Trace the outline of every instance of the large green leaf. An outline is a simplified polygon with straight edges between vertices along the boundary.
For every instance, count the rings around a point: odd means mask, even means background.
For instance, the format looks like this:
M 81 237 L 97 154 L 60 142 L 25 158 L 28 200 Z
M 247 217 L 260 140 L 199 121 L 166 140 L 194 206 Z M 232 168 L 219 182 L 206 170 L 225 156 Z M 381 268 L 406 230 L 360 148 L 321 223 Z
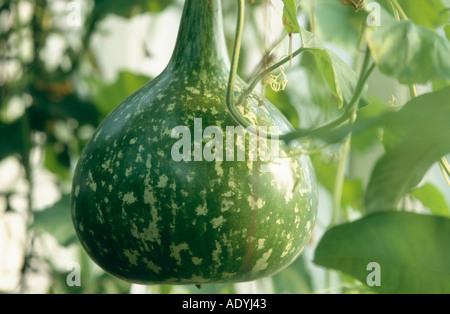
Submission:
M 340 225 L 331 228 L 325 233 L 317 247 L 314 260 L 316 264 L 341 271 L 354 277 L 365 284 L 373 281 L 371 275 L 374 268 L 367 267 L 377 262 L 379 273 L 379 286 L 371 287 L 376 291 L 382 293 L 450 293 L 450 248 L 448 240 L 450 236 L 450 219 L 441 217 L 404 212 L 396 212 L 392 211 L 372 214 L 353 222 Z
M 387 75 L 396 78 L 400 83 L 407 84 L 412 84 L 419 83 L 424 84 L 432 80 L 442 79 L 450 82 L 450 43 L 445 38 L 440 36 L 435 32 L 425 27 L 416 25 L 410 21 L 405 21 L 397 22 L 385 19 L 381 26 L 367 28 L 367 41 L 376 63 L 381 71 Z
M 450 113 L 450 86 L 437 92 L 426 94 L 415 99 L 406 104 L 403 109 L 398 112 L 384 115 L 379 119 L 379 123 L 384 123 L 387 127 L 388 133 L 397 140 L 391 142 L 386 153 L 377 163 L 374 168 L 366 192 L 365 201 L 366 211 L 373 211 L 388 208 L 396 208 L 401 198 L 418 184 L 430 167 L 443 156 L 450 152 L 450 125 L 449 121 Z

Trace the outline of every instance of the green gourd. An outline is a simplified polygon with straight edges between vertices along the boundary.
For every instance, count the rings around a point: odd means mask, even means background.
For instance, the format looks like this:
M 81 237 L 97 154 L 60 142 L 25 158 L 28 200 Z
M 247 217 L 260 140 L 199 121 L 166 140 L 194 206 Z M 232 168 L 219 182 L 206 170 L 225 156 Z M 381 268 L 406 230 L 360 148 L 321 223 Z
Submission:
M 227 133 L 227 130 L 240 130 L 226 106 L 226 93 L 230 70 L 222 26 L 221 5 L 219 0 L 186 0 L 176 45 L 170 62 L 161 74 L 122 102 L 100 125 L 83 151 L 74 174 L 71 200 L 73 223 L 80 241 L 90 257 L 104 270 L 126 281 L 143 284 L 200 284 L 249 281 L 275 274 L 295 260 L 309 241 L 315 221 L 317 206 L 317 190 L 315 174 L 308 155 L 289 157 L 287 148 L 282 141 L 266 140 L 267 147 L 278 147 L 278 156 L 262 159 L 261 147 L 257 146 L 258 158 L 253 154 L 254 142 L 265 143 L 262 138 L 247 130 L 243 135 Z M 239 108 L 243 116 L 255 125 L 276 128 L 282 134 L 293 128 L 274 105 L 257 94 L 251 93 Z M 247 86 L 239 78 L 235 87 L 236 95 Z

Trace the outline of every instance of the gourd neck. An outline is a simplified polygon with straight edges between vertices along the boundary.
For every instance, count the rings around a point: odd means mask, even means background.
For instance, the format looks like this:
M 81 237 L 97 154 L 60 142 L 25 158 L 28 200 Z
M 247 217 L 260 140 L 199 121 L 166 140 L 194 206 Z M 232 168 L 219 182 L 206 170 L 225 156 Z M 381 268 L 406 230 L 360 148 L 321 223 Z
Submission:
M 227 53 L 223 30 L 221 0 L 186 0 L 184 7 L 179 29 L 178 36 L 172 57 L 169 65 L 173 70 L 188 72 L 205 70 L 209 72 L 218 70 L 222 72 L 224 68 L 229 69 L 229 59 Z

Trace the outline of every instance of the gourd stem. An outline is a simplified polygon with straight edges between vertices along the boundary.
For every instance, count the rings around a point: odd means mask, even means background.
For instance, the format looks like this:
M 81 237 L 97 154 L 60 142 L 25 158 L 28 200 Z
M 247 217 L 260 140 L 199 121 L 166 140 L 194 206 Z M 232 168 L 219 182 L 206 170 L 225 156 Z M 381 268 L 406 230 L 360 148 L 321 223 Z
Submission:
M 179 71 L 183 71 L 188 74 L 192 74 L 194 70 L 198 71 L 204 69 L 209 73 L 217 71 L 221 73 L 228 71 L 229 63 L 224 34 L 223 30 L 222 13 L 220 0 L 186 0 L 183 11 L 176 43 L 173 54 L 168 67 Z

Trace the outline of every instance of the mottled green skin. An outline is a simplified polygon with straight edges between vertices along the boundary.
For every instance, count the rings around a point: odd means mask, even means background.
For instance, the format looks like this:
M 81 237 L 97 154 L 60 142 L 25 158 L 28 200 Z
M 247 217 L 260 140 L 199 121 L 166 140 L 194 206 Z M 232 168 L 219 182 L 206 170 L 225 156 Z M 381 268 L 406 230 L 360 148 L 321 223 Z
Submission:
M 72 195 L 72 214 L 75 228 L 83 246 L 94 261 L 111 274 L 128 281 L 145 284 L 195 284 L 248 281 L 274 274 L 291 263 L 300 253 L 309 239 L 314 225 L 317 206 L 316 179 L 308 156 L 302 156 L 295 159 L 284 158 L 275 162 L 213 161 L 174 161 L 171 156 L 172 146 L 179 140 L 170 136 L 175 126 L 188 126 L 194 135 L 193 118 L 202 118 L 203 127 L 218 126 L 224 129 L 237 124 L 227 112 L 225 97 L 229 71 L 222 37 L 219 4 L 216 0 L 187 0 L 178 42 L 171 62 L 160 76 L 132 95 L 116 108 L 98 128 L 83 152 L 75 172 Z M 272 104 L 254 95 L 246 103 L 243 112 L 256 125 L 277 125 L 283 133 L 292 128 Z M 264 165 L 273 172 L 261 172 Z M 202 36 L 198 35 L 199 28 L 203 30 Z M 236 90 L 243 88 L 240 82 Z

